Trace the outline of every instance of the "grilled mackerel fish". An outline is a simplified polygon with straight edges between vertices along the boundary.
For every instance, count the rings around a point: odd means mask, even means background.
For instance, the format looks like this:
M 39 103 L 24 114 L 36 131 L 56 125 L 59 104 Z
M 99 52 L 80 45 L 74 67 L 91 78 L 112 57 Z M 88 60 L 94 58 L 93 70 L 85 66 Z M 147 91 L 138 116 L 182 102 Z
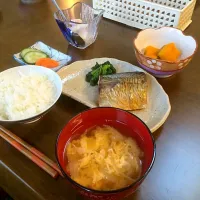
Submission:
M 145 73 L 141 72 L 127 72 L 125 73 L 120 73 L 111 75 L 101 76 L 99 82 L 99 106 L 102 107 L 114 107 L 126 110 L 137 110 L 146 108 L 147 104 L 147 96 L 148 86 L 147 77 Z

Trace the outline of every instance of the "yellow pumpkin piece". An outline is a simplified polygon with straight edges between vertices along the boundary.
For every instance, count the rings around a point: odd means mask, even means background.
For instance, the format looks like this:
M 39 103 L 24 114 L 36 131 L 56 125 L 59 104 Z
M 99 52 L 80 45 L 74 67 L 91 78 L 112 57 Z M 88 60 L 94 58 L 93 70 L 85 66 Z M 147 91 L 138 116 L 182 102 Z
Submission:
M 154 59 L 158 58 L 157 55 L 157 54 L 159 50 L 159 49 L 152 46 L 148 46 L 145 48 L 144 55 L 145 55 L 151 58 L 155 58 Z
M 174 43 L 170 43 L 168 44 L 163 46 L 158 53 L 158 57 L 163 60 L 174 62 L 178 60 L 178 59 L 181 54 L 180 50 L 178 49 Z

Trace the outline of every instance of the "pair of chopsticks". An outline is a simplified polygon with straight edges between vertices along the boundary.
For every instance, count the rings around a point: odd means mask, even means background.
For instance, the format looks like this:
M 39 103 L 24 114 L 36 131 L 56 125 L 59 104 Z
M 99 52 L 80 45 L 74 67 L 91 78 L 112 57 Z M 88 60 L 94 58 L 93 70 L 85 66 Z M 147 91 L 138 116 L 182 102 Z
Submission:
M 58 167 L 56 163 L 51 160 L 46 156 L 42 153 L 27 143 L 13 133 L 6 129 L 2 126 L 0 126 L 0 137 L 1 137 L 14 147 L 31 160 L 37 165 L 45 171 L 54 178 L 55 178 L 59 175 L 63 176 L 62 173 Z

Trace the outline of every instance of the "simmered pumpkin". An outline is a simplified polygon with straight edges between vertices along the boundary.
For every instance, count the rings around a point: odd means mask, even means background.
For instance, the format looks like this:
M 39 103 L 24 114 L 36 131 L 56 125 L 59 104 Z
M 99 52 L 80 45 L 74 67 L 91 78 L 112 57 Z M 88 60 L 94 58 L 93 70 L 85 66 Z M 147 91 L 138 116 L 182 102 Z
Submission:
M 144 55 L 145 55 L 151 58 L 158 58 L 157 53 L 158 55 L 159 49 L 152 46 L 148 46 L 145 48 Z
M 151 46 L 147 46 L 144 51 L 144 55 L 154 59 L 159 59 L 168 61 L 172 62 L 176 62 L 181 54 L 181 51 L 176 47 L 175 43 L 170 43 L 165 45 L 160 49 L 159 49 L 155 47 Z
M 159 58 L 163 60 L 174 62 L 177 61 L 177 60 L 181 54 L 180 50 L 178 49 L 174 43 L 170 43 L 168 44 L 163 46 L 158 53 L 158 58 Z

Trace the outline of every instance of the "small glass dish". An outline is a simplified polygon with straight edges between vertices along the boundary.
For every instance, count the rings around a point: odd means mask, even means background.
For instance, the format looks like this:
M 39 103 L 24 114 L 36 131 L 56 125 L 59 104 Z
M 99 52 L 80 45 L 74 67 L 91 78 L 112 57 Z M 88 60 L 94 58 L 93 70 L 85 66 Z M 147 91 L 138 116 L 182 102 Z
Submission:
M 54 17 L 61 31 L 68 42 L 73 46 L 80 49 L 84 49 L 88 47 L 90 45 L 96 40 L 98 33 L 98 26 L 104 12 L 104 10 L 98 9 L 94 9 L 90 6 L 84 3 L 78 2 L 68 9 L 62 10 L 64 14 L 66 19 L 63 18 L 60 12 L 61 11 L 58 11 L 54 13 Z M 78 36 L 82 41 L 83 39 L 83 43 L 78 43 L 76 40 L 77 36 L 74 40 L 74 35 Z

